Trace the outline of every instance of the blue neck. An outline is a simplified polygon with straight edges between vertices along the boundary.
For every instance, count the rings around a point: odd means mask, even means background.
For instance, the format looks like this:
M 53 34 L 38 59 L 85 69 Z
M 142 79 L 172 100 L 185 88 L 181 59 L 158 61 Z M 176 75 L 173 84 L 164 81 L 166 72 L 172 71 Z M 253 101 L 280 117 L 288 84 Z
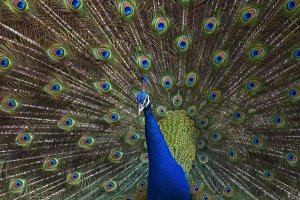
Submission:
M 177 163 L 169 149 L 161 132 L 157 122 L 152 113 L 151 107 L 144 110 L 145 120 L 145 130 L 147 146 L 149 161 L 148 196 L 148 200 L 164 200 L 168 199 L 177 200 L 190 200 L 191 198 L 189 187 L 188 183 L 185 177 L 185 173 L 183 169 Z

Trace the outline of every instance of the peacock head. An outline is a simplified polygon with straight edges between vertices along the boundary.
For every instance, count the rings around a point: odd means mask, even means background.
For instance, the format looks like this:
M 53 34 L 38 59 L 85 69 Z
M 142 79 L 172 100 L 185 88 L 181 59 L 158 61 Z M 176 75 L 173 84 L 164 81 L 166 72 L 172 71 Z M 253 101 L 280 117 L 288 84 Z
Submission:
M 150 99 L 148 93 L 145 91 L 144 90 L 140 91 L 137 95 L 136 99 L 138 106 L 138 114 L 140 115 L 141 112 L 146 109 L 150 107 L 151 106 L 150 101 Z
M 137 105 L 138 103 L 138 114 L 140 115 L 141 112 L 147 108 L 149 108 L 151 106 L 150 101 L 149 95 L 148 94 L 145 90 L 145 86 L 149 84 L 150 84 L 150 82 L 148 78 L 142 75 L 140 78 L 141 78 L 141 91 L 137 94 L 136 99 Z

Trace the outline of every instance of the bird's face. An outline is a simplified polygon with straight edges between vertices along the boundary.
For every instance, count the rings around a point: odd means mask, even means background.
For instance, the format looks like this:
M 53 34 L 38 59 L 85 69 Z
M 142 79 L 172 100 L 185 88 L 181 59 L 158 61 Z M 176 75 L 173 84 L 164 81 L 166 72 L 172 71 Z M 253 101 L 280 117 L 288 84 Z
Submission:
M 138 106 L 138 112 L 139 116 L 140 114 L 144 109 L 149 107 L 150 105 L 150 99 L 148 93 L 145 91 L 140 91 L 137 95 L 136 99 Z

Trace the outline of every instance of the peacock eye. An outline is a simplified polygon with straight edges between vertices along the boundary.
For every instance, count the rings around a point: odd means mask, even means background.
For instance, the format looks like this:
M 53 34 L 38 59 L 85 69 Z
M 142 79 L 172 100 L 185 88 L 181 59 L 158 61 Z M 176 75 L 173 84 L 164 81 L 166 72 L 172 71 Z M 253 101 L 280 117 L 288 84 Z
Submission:
M 270 181 L 274 180 L 274 175 L 272 171 L 270 170 L 265 170 L 263 173 L 263 178 L 266 180 Z
M 108 181 L 103 183 L 103 187 L 106 192 L 110 192 L 114 191 L 117 187 L 117 183 L 114 181 Z
M 194 184 L 192 185 L 191 186 L 191 193 L 194 195 L 196 195 L 200 193 L 201 191 L 200 185 L 198 184 Z
M 218 131 L 214 130 L 211 134 L 211 136 L 210 137 L 213 143 L 217 143 L 221 142 L 222 138 L 222 134 Z
M 156 111 L 158 115 L 163 117 L 164 116 L 165 116 L 167 111 L 165 107 L 163 106 L 158 106 L 156 110 Z
M 210 93 L 208 98 L 210 102 L 214 102 L 213 103 L 218 101 L 221 97 L 221 92 L 218 90 L 212 90 Z
M 106 61 L 111 60 L 112 56 L 111 50 L 109 48 L 105 47 L 100 47 L 102 48 L 97 48 L 93 49 L 94 55 L 95 55 L 97 60 Z
M 205 194 L 204 193 L 202 200 L 209 200 L 209 197 Z
M 250 80 L 246 82 L 246 87 L 247 91 L 251 92 L 255 92 L 260 86 L 260 82 L 256 80 Z
M 140 138 L 140 135 L 138 133 L 132 132 L 128 134 L 127 135 L 125 139 L 125 141 L 129 144 L 133 145 L 137 143 Z
M 59 82 L 53 81 L 55 82 L 52 82 L 48 84 L 44 87 L 44 89 L 48 94 L 52 95 L 56 95 L 60 93 L 64 90 L 64 88 Z
M 54 171 L 56 170 L 58 166 L 59 160 L 55 158 L 51 158 L 47 159 L 44 163 L 44 169 L 47 171 Z
M 288 163 L 292 165 L 292 164 L 296 164 L 298 161 L 298 156 L 294 153 L 289 153 L 287 154 L 286 155 L 286 159 L 288 162 Z
M 297 100 L 300 99 L 300 91 L 298 87 L 291 87 L 288 91 L 288 97 L 293 100 Z
M 4 99 L 1 104 L 0 107 L 3 112 L 10 113 L 14 113 L 20 105 L 18 101 L 15 99 L 10 98 L 8 99 Z
M 144 56 L 140 56 L 138 59 L 138 64 L 141 69 L 147 70 L 151 67 L 151 63 L 152 64 L 150 59 L 148 58 L 150 57 Z
M 254 20 L 257 16 L 258 11 L 256 11 L 258 10 L 254 8 L 250 8 L 248 9 L 243 12 L 242 11 L 241 19 L 244 24 L 247 24 Z
M 147 188 L 147 181 L 143 180 L 139 182 L 138 181 L 137 188 L 139 190 L 141 190 Z
M 27 10 L 28 6 L 28 4 L 26 0 L 9 0 L 11 1 L 11 5 L 14 10 L 18 12 L 23 12 Z
M 60 85 L 58 84 L 53 84 L 52 87 L 53 91 L 57 92 L 58 91 L 60 90 Z
M 294 49 L 292 53 L 292 58 L 297 61 L 300 61 L 300 49 L 298 48 L 296 49 Z
M 192 72 L 188 74 L 186 78 L 186 85 L 189 86 L 194 86 L 196 83 L 197 77 L 196 73 Z
M 94 85 L 97 90 L 102 94 L 103 93 L 107 93 L 112 90 L 112 86 L 110 82 L 106 80 L 105 80 L 98 82 L 94 82 Z
M 22 133 L 18 134 L 18 135 L 15 140 L 17 145 L 22 147 L 26 147 L 30 146 L 33 140 L 33 135 L 30 133 Z
M 299 6 L 300 4 L 300 2 L 295 0 L 288 0 L 285 5 L 286 11 L 291 12 L 295 11 Z
M 162 86 L 166 89 L 171 89 L 173 85 L 173 80 L 170 76 L 166 76 L 162 78 Z
M 277 115 L 273 117 L 273 122 L 275 125 L 275 126 L 279 127 L 283 127 L 286 123 L 286 119 L 282 116 L 281 115 Z
M 227 157 L 231 160 L 236 160 L 238 158 L 238 154 L 236 150 L 232 149 L 229 149 L 226 153 Z
M 157 25 L 157 29 L 161 31 L 163 31 L 165 28 L 165 24 L 163 23 L 158 23 Z
M 233 113 L 233 117 L 234 121 L 240 123 L 244 121 L 246 116 L 244 112 L 240 111 L 236 111 Z
M 58 126 L 62 129 L 67 130 L 65 131 L 70 131 L 74 129 L 76 127 L 77 123 L 77 121 L 71 117 L 67 115 L 67 116 L 62 117 L 58 123 Z
M 3 70 L 1 71 L 5 71 L 9 69 L 11 65 L 12 62 L 11 62 L 9 58 L 4 56 L 2 58 L 0 55 L 0 71 Z
M 204 117 L 201 117 L 200 119 L 199 117 L 198 124 L 200 128 L 204 128 L 207 127 L 208 123 L 208 119 Z
M 217 52 L 214 56 L 213 59 L 213 63 L 216 67 L 220 67 L 224 65 L 226 61 L 227 55 L 225 51 L 219 51 L 221 52 Z
M 128 1 L 125 1 L 120 4 L 119 5 L 119 10 L 122 16 L 126 17 L 127 18 L 128 18 L 134 15 L 135 11 L 135 6 L 134 8 L 133 4 Z
M 26 185 L 26 180 L 24 179 L 15 179 L 11 180 L 9 188 L 12 192 L 17 193 L 18 193 L 22 192 Z
M 223 190 L 223 195 L 228 198 L 232 197 L 233 195 L 233 188 L 230 186 L 225 186 Z
M 182 97 L 179 95 L 175 95 L 172 100 L 173 105 L 177 107 L 181 105 L 182 101 Z
M 219 22 L 216 18 L 212 17 L 214 18 L 211 18 L 205 21 L 204 24 L 204 29 L 205 33 L 210 34 L 214 33 L 217 28 L 219 24 Z
M 141 162 L 145 163 L 149 161 L 148 153 L 142 153 L 140 156 L 140 158 Z
M 68 0 L 66 1 L 69 8 L 73 10 L 79 10 L 77 9 L 81 8 L 82 4 L 82 0 Z
M 195 106 L 190 106 L 187 111 L 187 112 L 190 117 L 195 115 L 196 114 L 196 110 L 197 110 Z
M 251 49 L 249 53 L 250 58 L 253 60 L 261 60 L 266 53 L 266 49 L 262 47 L 255 47 Z
M 117 112 L 112 112 L 108 114 L 107 114 L 105 118 L 107 122 L 112 123 L 118 122 L 121 118 L 119 113 Z
M 180 36 L 177 40 L 177 46 L 178 50 L 182 52 L 188 50 L 190 42 L 190 40 L 188 36 Z
M 50 47 L 47 51 L 48 54 L 51 59 L 58 62 L 62 60 L 66 57 L 66 50 L 63 46 L 57 45 L 53 45 L 55 46 Z
M 68 183 L 74 185 L 74 184 L 78 184 L 81 180 L 81 173 L 77 172 L 72 172 L 68 174 L 67 179 Z
M 168 22 L 167 19 L 163 17 L 160 17 L 154 20 L 154 26 L 155 30 L 159 33 L 163 33 L 167 31 L 165 30 L 167 30 L 169 25 L 168 26 Z
M 123 157 L 123 152 L 119 151 L 115 151 L 111 152 L 109 156 L 109 160 L 112 162 L 117 163 L 121 161 Z
M 290 88 L 289 95 L 292 97 L 296 96 L 296 91 L 293 87 L 291 90 Z
M 208 155 L 206 153 L 202 152 L 199 157 L 199 159 L 200 163 L 204 164 L 208 163 L 209 159 Z
M 89 136 L 82 136 L 79 141 L 78 143 L 80 147 L 88 149 L 92 147 L 95 142 L 95 139 Z
M 262 147 L 264 145 L 264 141 L 262 140 L 263 139 L 257 136 L 256 136 L 251 139 L 251 143 L 254 147 L 259 148 L 257 147 Z
M 205 147 L 206 143 L 204 139 L 202 139 L 198 141 L 198 146 L 201 150 L 202 149 Z

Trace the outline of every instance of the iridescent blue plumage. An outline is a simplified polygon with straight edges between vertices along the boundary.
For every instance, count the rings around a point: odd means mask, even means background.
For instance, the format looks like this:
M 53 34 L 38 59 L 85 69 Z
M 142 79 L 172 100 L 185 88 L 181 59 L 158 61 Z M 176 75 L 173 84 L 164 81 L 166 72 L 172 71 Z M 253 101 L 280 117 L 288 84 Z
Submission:
M 167 199 L 178 200 L 190 200 L 191 198 L 189 190 L 189 186 L 187 181 L 183 170 L 180 165 L 178 165 L 168 147 L 161 132 L 157 122 L 152 113 L 150 102 L 149 104 L 143 107 L 145 118 L 145 131 L 147 144 L 147 148 L 149 159 L 149 167 L 148 190 L 148 200 L 163 200 Z M 138 104 L 143 104 L 146 98 L 149 97 L 148 92 L 142 91 L 138 93 L 136 100 Z

